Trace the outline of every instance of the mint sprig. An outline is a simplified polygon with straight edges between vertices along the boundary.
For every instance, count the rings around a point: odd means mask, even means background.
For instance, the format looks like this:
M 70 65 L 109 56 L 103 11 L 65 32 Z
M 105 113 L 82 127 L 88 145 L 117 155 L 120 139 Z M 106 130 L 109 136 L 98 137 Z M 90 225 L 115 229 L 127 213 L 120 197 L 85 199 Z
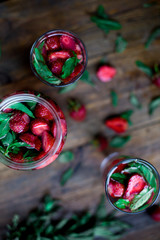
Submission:
M 64 79 L 67 77 L 72 73 L 79 61 L 79 58 L 78 60 L 77 56 L 73 50 L 74 57 L 68 58 L 65 62 L 62 68 L 62 73 L 61 78 Z
M 80 79 L 82 81 L 92 86 L 96 85 L 95 84 L 92 80 L 88 71 L 86 70 L 85 70 Z
M 148 48 L 154 40 L 158 37 L 160 37 L 160 26 L 157 27 L 152 31 L 145 44 L 145 48 Z
M 137 67 L 147 75 L 150 77 L 154 76 L 153 75 L 153 72 L 151 68 L 142 62 L 138 60 L 134 63 L 136 63 Z
M 131 138 L 131 136 L 116 136 L 112 138 L 109 144 L 110 144 L 111 147 L 118 148 L 123 147 Z
M 142 105 L 135 94 L 133 93 L 130 94 L 130 99 L 129 99 L 131 104 L 138 109 L 141 109 L 142 107 Z
M 128 199 L 118 199 L 114 204 L 115 206 L 121 209 L 125 209 L 128 205 L 129 207 L 130 201 Z
M 151 102 L 150 102 L 148 107 L 149 109 L 149 114 L 152 115 L 157 108 L 160 107 L 160 96 L 157 97 L 151 100 Z
M 128 44 L 126 40 L 120 35 L 119 35 L 116 40 L 115 45 L 116 43 L 116 50 L 115 48 L 116 52 L 121 53 L 125 50 Z
M 112 89 L 110 93 L 112 105 L 115 107 L 118 105 L 118 97 L 117 93 L 113 90 Z

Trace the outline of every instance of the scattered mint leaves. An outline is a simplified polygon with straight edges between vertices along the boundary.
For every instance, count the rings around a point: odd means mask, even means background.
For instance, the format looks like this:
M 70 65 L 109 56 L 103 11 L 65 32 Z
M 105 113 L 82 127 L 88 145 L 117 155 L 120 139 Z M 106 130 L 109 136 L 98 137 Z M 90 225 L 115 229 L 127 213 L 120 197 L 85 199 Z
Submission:
M 160 37 L 160 26 L 157 27 L 152 31 L 145 44 L 145 48 L 148 48 L 154 40 L 158 37 Z
M 154 76 L 153 75 L 153 72 L 151 68 L 142 62 L 138 60 L 134 63 L 136 63 L 137 67 L 147 75 L 150 77 Z
M 89 72 L 86 70 L 85 70 L 80 79 L 82 81 L 92 86 L 96 85 L 95 84 L 91 79 Z
M 128 43 L 127 42 L 121 35 L 119 35 L 116 40 L 115 45 L 116 43 L 116 52 L 121 53 L 126 49 Z
M 73 172 L 74 172 L 72 168 L 71 167 L 69 168 L 62 174 L 60 183 L 62 187 L 64 185 L 65 185 L 68 180 L 70 179 L 73 174 Z
M 29 115 L 30 117 L 35 118 L 31 110 L 28 109 L 28 107 L 26 107 L 23 103 L 19 102 L 16 103 L 11 105 L 10 104 L 9 108 L 19 110 Z
M 138 109 L 141 109 L 142 107 L 141 103 L 140 102 L 134 93 L 131 93 L 130 96 L 130 103 L 135 107 Z
M 125 209 L 127 207 L 125 206 L 129 206 L 130 203 L 128 199 L 118 199 L 114 204 L 115 206 L 121 209 Z
M 112 179 L 119 182 L 123 184 L 127 178 L 127 176 L 121 173 L 113 173 L 111 176 Z
M 131 138 L 131 136 L 116 136 L 112 138 L 110 142 L 110 146 L 115 148 L 119 148 L 124 146 Z
M 112 104 L 115 108 L 118 104 L 118 97 L 117 93 L 113 90 L 112 89 L 110 93 Z
M 155 110 L 159 107 L 160 107 L 160 96 L 157 97 L 151 100 L 151 102 L 149 104 L 149 114 L 152 115 Z
M 68 92 L 76 88 L 77 84 L 77 82 L 75 82 L 65 87 L 61 87 L 58 92 L 61 94 L 67 93 Z
M 60 163 L 67 163 L 73 161 L 74 157 L 74 156 L 73 152 L 69 151 L 64 151 L 59 155 L 58 160 Z

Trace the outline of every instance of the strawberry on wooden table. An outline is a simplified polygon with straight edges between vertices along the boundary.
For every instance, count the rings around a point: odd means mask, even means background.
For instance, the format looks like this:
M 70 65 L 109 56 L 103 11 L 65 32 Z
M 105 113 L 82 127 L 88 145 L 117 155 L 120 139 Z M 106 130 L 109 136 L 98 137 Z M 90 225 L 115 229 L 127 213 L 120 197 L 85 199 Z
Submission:
M 70 117 L 77 121 L 79 121 L 79 122 L 84 120 L 86 117 L 86 109 L 84 105 L 80 103 L 78 99 L 72 98 L 68 100 L 68 105 L 69 113 Z
M 22 133 L 19 137 L 22 141 L 27 143 L 28 144 L 32 147 L 36 149 L 38 152 L 41 148 L 41 144 L 42 146 L 40 139 L 39 140 L 38 136 L 36 136 L 30 133 Z
M 45 119 L 41 118 L 36 118 L 38 119 L 34 119 L 31 123 L 30 126 L 31 130 L 34 135 L 41 136 L 44 131 L 49 131 L 50 129 L 49 125 Z
M 18 133 L 26 132 L 29 128 L 29 124 L 30 120 L 29 116 L 25 113 L 18 110 L 17 110 L 15 111 L 14 112 L 14 113 L 9 122 L 10 126 L 10 129 L 15 132 Z
M 126 131 L 128 128 L 128 121 L 125 119 L 121 117 L 112 117 L 114 118 L 110 118 L 105 121 L 105 125 L 109 128 L 113 130 L 117 133 L 122 133 L 126 132 Z
M 111 79 L 115 76 L 116 72 L 116 69 L 110 66 L 106 65 L 103 65 L 99 67 L 96 74 L 98 79 L 103 82 L 107 82 L 113 80 Z

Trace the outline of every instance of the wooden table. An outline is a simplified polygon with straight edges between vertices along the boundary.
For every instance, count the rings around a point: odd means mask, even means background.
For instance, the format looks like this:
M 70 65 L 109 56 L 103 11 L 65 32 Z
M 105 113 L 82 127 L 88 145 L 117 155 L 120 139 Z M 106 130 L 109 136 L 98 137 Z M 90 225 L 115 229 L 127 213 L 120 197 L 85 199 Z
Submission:
M 134 92 L 143 104 L 143 109 L 135 110 L 132 119 L 134 125 L 129 128 L 128 133 L 133 138 L 118 152 L 138 156 L 149 161 L 160 171 L 160 161 L 159 157 L 160 151 L 160 109 L 156 110 L 152 117 L 148 115 L 148 104 L 153 97 L 160 95 L 159 89 L 154 86 L 144 73 L 138 70 L 135 64 L 135 60 L 140 60 L 151 66 L 159 62 L 160 40 L 155 40 L 148 50 L 144 49 L 144 44 L 150 32 L 160 21 L 160 4 L 158 0 L 156 4 L 148 8 L 142 6 L 148 1 L 140 0 L 129 1 L 125 0 L 107 1 L 88 0 L 84 1 L 72 0 L 68 1 L 64 0 L 31 0 L 27 1 L 13 0 L 0 2 L 0 31 L 2 54 L 0 61 L 0 97 L 15 91 L 23 89 L 31 89 L 39 91 L 55 99 L 66 115 L 68 126 L 68 137 L 64 149 L 72 149 L 75 153 L 75 160 L 72 164 L 81 163 L 75 174 L 63 188 L 59 182 L 60 176 L 67 166 L 56 161 L 49 166 L 39 171 L 27 172 L 14 171 L 0 163 L 0 221 L 1 237 L 4 230 L 4 226 L 11 221 L 13 214 L 19 214 L 23 218 L 32 208 L 36 206 L 43 195 L 48 191 L 54 197 L 60 198 L 66 208 L 71 210 L 86 209 L 92 209 L 99 201 L 101 193 L 104 192 L 99 167 L 104 155 L 96 150 L 90 143 L 94 135 L 99 132 L 104 133 L 109 139 L 113 136 L 113 132 L 106 129 L 103 123 L 104 119 L 111 114 L 119 113 L 132 108 L 129 101 L 130 92 Z M 76 33 L 82 38 L 86 45 L 89 57 L 88 68 L 96 87 L 90 86 L 80 81 L 73 91 L 60 95 L 57 89 L 48 86 L 40 82 L 32 73 L 29 62 L 29 51 L 35 39 L 45 32 L 54 28 L 67 29 Z M 122 240 L 139 238 L 147 240 L 160 240 L 159 223 L 155 223 L 145 214 L 133 216 L 125 216 L 124 218 L 133 223 L 135 227 Z M 113 31 L 107 36 L 90 21 L 90 14 L 96 10 L 98 4 L 103 4 L 108 14 L 114 19 L 120 22 L 123 27 L 121 31 Z M 68 117 L 66 98 L 76 96 L 86 104 L 87 112 L 87 119 L 81 123 L 76 123 Z M 110 83 L 100 83 L 96 78 L 96 66 L 103 57 L 118 70 L 116 76 Z M 121 33 L 128 42 L 127 49 L 122 53 L 115 53 L 115 41 L 117 33 Z M 115 90 L 119 97 L 118 107 L 114 108 L 111 103 L 110 94 L 111 89 Z M 108 153 L 116 150 L 108 148 Z

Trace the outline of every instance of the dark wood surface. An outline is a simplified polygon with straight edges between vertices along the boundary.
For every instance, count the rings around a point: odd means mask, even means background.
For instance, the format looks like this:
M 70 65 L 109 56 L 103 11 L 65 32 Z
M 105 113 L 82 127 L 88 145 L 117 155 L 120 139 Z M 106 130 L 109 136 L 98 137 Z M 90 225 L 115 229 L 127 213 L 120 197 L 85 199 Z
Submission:
M 131 92 L 136 93 L 143 105 L 142 110 L 135 110 L 132 120 L 133 124 L 128 131 L 132 138 L 123 149 L 117 150 L 121 153 L 134 155 L 149 161 L 160 171 L 160 112 L 158 108 L 151 118 L 148 114 L 148 104 L 153 97 L 160 95 L 159 91 L 144 74 L 137 69 L 134 62 L 140 60 L 151 66 L 159 62 L 160 40 L 155 40 L 148 50 L 144 49 L 144 44 L 151 30 L 160 23 L 160 4 L 158 0 L 151 8 L 143 8 L 143 4 L 148 1 L 138 0 L 131 1 L 125 0 L 106 1 L 88 0 L 84 1 L 72 0 L 54 0 L 32 0 L 27 1 L 11 0 L 0 2 L 0 35 L 2 54 L 0 61 L 0 97 L 20 89 L 31 89 L 42 92 L 56 100 L 66 115 L 68 127 L 68 137 L 64 149 L 72 149 L 75 153 L 74 165 L 76 170 L 74 175 L 65 186 L 61 187 L 59 181 L 61 174 L 68 165 L 63 165 L 56 161 L 49 166 L 38 171 L 28 172 L 13 171 L 0 163 L 0 221 L 1 237 L 5 225 L 10 222 L 12 216 L 16 213 L 23 217 L 27 215 L 28 211 L 37 205 L 44 193 L 49 192 L 54 197 L 59 197 L 66 208 L 70 210 L 91 209 L 96 206 L 104 190 L 99 169 L 100 163 L 105 156 L 89 144 L 94 134 L 102 132 L 110 139 L 114 134 L 105 128 L 102 121 L 111 114 L 118 113 L 133 108 L 129 102 L 129 96 Z M 58 94 L 57 89 L 43 84 L 31 72 L 29 61 L 30 48 L 37 37 L 47 31 L 55 28 L 70 30 L 79 35 L 85 43 L 88 51 L 88 69 L 97 86 L 93 87 L 80 82 L 74 91 L 62 95 Z M 151 240 L 160 240 L 159 224 L 154 222 L 145 214 L 133 216 L 124 216 L 129 222 L 133 222 L 134 227 L 128 235 L 122 239 L 136 239 L 137 235 L 140 239 Z M 121 31 L 112 32 L 107 36 L 90 21 L 90 13 L 94 12 L 98 5 L 102 3 L 110 16 L 121 23 L 123 27 Z M 82 123 L 77 123 L 70 119 L 67 112 L 66 99 L 70 96 L 75 96 L 82 100 L 87 108 L 87 119 Z M 113 81 L 106 83 L 100 83 L 96 78 L 96 66 L 103 57 L 117 69 L 117 74 Z M 115 53 L 115 41 L 117 33 L 122 33 L 123 37 L 127 39 L 128 43 L 127 49 L 122 53 Z M 110 89 L 115 89 L 119 97 L 118 107 L 114 108 L 111 104 L 110 95 Z M 108 149 L 108 153 L 116 150 Z M 108 205 L 108 210 L 112 208 Z

